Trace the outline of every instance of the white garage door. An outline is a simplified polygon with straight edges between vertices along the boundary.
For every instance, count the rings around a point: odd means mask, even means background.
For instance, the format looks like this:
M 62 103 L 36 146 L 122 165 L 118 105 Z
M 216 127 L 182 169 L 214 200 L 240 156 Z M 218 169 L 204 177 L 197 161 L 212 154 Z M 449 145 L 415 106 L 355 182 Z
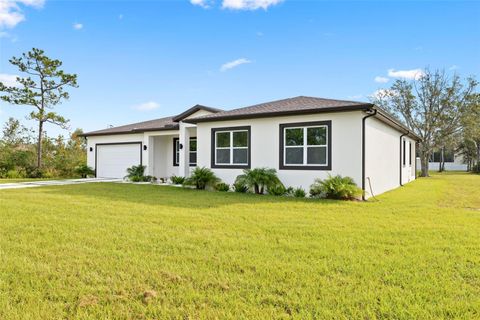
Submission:
M 121 144 L 99 145 L 96 146 L 96 167 L 97 169 L 96 176 L 102 178 L 124 178 L 127 174 L 126 169 L 132 166 L 141 164 L 141 143 L 132 143 L 130 144 Z

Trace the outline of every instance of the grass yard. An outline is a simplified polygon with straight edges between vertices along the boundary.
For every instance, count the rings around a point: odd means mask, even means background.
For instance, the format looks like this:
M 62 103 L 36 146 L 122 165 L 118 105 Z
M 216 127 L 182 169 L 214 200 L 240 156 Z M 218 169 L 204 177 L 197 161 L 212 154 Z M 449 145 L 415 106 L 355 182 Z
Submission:
M 4 178 L 6 179 L 0 178 L 0 184 L 4 184 L 22 182 L 32 182 L 37 181 L 56 180 L 63 180 L 67 178 L 41 178 L 43 179 L 37 178 L 17 178 L 19 179 L 14 178 L 10 179 L 11 178 Z
M 36 180 L 40 181 L 39 179 L 29 178 L 10 179 L 1 179 L 0 177 L 0 184 L 15 183 L 19 182 L 23 182 L 36 181 Z
M 230 193 L 215 193 L 160 186 L 99 183 L 0 191 L 0 319 L 76 319 L 231 318 L 260 319 L 271 318 L 364 319 L 387 318 L 397 319 L 480 318 L 480 176 L 465 174 L 444 174 L 420 180 L 378 197 L 378 202 L 344 202 L 290 199 Z

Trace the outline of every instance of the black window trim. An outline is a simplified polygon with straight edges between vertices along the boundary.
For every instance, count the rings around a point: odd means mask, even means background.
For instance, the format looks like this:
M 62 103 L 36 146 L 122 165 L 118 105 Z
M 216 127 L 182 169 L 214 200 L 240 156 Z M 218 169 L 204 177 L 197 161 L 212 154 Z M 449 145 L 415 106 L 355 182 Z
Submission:
M 304 122 L 290 123 L 284 123 L 279 125 L 279 170 L 331 170 L 332 166 L 332 131 L 331 120 L 327 120 L 323 121 Z M 327 126 L 327 165 L 284 165 L 284 134 L 285 128 L 294 127 L 310 127 L 313 126 Z
M 220 169 L 251 169 L 251 126 L 236 126 L 234 127 L 220 127 L 211 129 L 211 168 Z M 246 165 L 228 164 L 215 164 L 216 152 L 216 132 L 221 132 L 223 131 L 247 131 L 248 146 L 247 148 L 248 156 Z
M 403 142 L 403 167 L 406 167 L 406 140 L 404 137 Z
M 176 142 L 179 141 L 179 137 L 174 137 L 173 140 L 173 165 L 174 167 L 178 167 L 179 165 L 180 164 L 176 162 Z M 189 166 L 192 167 L 196 167 L 197 165 L 197 163 L 194 164 L 190 163 L 189 162 Z M 196 137 L 190 137 L 190 140 L 195 140 L 198 138 Z M 197 145 L 197 157 L 198 155 L 198 143 Z M 189 151 L 188 151 L 189 153 L 191 152 Z M 189 156 L 188 159 L 190 159 Z M 198 157 L 197 160 L 198 162 Z
M 409 142 L 409 165 L 411 168 L 412 164 L 412 144 L 410 140 Z

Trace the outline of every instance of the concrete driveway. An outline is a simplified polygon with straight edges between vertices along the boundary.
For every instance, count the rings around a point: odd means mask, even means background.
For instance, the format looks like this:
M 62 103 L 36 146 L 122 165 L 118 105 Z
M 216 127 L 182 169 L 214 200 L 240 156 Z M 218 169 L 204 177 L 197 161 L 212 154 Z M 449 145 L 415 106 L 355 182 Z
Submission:
M 48 186 L 66 185 L 86 183 L 107 182 L 122 182 L 122 179 L 95 178 L 86 178 L 84 179 L 74 179 L 56 180 L 34 181 L 11 183 L 0 184 L 0 190 L 7 189 L 14 189 L 35 187 Z

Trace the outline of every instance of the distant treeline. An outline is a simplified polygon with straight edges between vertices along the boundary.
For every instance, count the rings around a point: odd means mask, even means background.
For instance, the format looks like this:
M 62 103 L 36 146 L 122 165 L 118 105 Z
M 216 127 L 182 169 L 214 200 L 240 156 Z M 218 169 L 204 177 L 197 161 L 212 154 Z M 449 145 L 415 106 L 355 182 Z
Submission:
M 17 119 L 9 118 L 7 122 L 4 124 L 0 141 L 0 178 L 44 178 L 63 177 L 67 178 L 80 176 L 78 169 L 86 165 L 86 143 L 85 138 L 78 136 L 83 133 L 81 129 L 77 129 L 70 133 L 68 137 L 60 135 L 57 137 L 48 137 L 45 131 L 43 135 L 42 144 L 42 152 L 43 162 L 41 167 L 37 169 L 37 158 L 36 147 L 37 139 L 34 131 L 22 125 Z

